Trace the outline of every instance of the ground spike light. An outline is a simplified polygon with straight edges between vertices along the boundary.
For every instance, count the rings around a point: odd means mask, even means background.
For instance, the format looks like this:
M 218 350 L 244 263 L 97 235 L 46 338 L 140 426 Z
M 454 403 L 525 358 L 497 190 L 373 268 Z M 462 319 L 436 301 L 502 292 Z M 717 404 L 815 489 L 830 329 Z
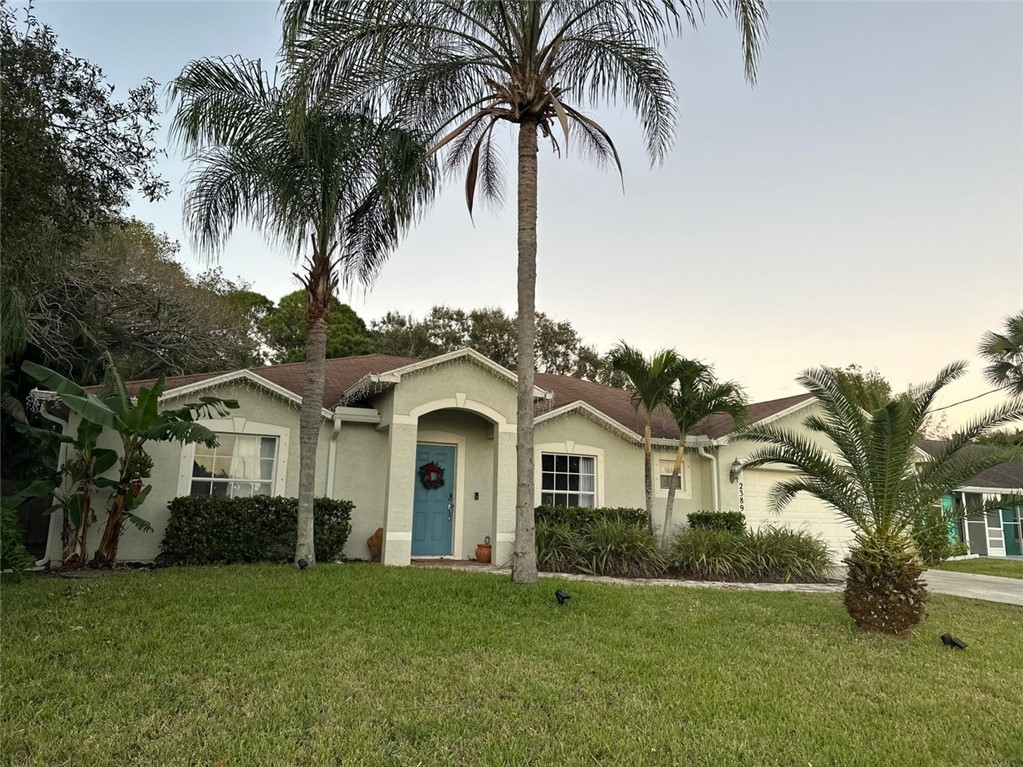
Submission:
M 567 592 L 560 588 L 555 591 L 555 595 L 558 602 L 559 606 L 563 606 L 571 597 Z
M 941 635 L 941 640 L 946 647 L 953 649 L 958 649 L 963 650 L 967 648 L 967 644 L 962 640 L 948 633 Z

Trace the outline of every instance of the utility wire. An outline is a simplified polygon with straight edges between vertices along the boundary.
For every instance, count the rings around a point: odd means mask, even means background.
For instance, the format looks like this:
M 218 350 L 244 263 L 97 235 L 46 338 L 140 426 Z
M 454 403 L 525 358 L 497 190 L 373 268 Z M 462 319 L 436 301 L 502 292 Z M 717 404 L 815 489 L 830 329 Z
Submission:
M 932 409 L 930 412 L 937 412 L 951 408 L 980 398 L 1003 390 L 1008 387 L 1000 387 L 995 389 L 988 391 L 970 398 L 959 401 L 946 406 L 944 406 Z

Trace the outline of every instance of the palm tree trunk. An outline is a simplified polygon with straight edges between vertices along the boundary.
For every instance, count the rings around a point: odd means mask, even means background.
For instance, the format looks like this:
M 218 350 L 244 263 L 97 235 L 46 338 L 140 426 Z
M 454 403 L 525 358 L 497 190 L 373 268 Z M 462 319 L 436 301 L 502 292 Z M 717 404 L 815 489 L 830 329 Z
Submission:
M 315 566 L 314 527 L 314 504 L 318 445 L 322 419 L 321 415 L 325 380 L 325 365 L 326 341 L 331 295 L 328 291 L 325 298 L 309 294 L 307 311 L 308 325 L 306 340 L 306 360 L 300 419 L 300 452 L 299 495 L 297 521 L 297 536 L 295 561 L 305 560 L 310 567 Z
M 651 533 L 654 533 L 653 510 L 653 483 L 652 460 L 651 427 L 648 417 L 645 425 L 644 434 L 644 449 L 645 495 L 646 509 L 648 516 L 648 526 Z
M 533 403 L 535 339 L 535 303 L 537 235 L 537 122 L 529 119 L 520 122 L 518 138 L 518 258 L 517 276 L 518 296 L 517 327 L 517 429 L 516 453 L 517 479 L 515 533 L 512 567 L 512 583 L 535 584 L 538 580 L 535 545 Z
M 676 493 L 676 480 L 680 475 L 681 468 L 684 454 L 684 436 L 679 443 L 676 459 L 671 477 L 666 504 L 665 511 L 664 527 L 662 535 L 662 544 L 666 546 L 669 543 L 674 501 Z

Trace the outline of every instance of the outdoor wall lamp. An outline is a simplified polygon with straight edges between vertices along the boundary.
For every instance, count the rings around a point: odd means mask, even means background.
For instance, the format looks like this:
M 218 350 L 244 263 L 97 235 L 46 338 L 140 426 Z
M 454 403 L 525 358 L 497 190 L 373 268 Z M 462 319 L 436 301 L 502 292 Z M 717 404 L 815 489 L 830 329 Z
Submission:
M 741 463 L 738 459 L 735 459 L 730 467 L 729 476 L 729 481 L 733 484 L 737 482 L 742 472 L 743 467 Z

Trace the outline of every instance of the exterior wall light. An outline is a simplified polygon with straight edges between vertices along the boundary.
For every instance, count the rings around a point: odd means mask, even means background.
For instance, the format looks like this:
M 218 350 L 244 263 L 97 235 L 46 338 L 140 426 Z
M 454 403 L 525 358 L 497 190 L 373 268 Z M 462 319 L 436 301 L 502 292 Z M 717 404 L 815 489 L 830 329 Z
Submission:
M 738 481 L 743 469 L 741 462 L 736 458 L 730 466 L 729 477 L 730 483 L 734 484 Z

